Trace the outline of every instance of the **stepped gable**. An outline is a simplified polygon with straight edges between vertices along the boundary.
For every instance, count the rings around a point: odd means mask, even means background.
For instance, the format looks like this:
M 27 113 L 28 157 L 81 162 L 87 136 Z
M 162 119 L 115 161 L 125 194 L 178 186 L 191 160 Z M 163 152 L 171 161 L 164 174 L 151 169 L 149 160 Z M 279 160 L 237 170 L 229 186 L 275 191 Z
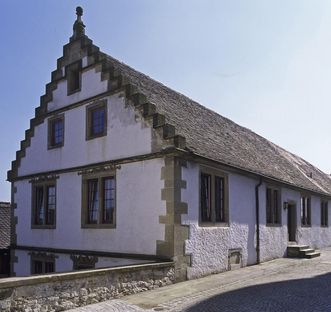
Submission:
M 0 249 L 5 249 L 9 247 L 10 245 L 10 235 L 11 229 L 10 224 L 11 216 L 10 203 L 4 202 L 0 202 Z
M 12 164 L 12 170 L 8 172 L 8 179 L 13 180 L 17 175 L 17 169 L 33 134 L 34 126 L 42 122 L 47 114 L 47 103 L 52 100 L 52 92 L 57 86 L 58 81 L 65 78 L 62 68 L 67 65 L 85 56 L 89 57 L 87 66 L 101 65 L 102 80 L 108 79 L 108 91 L 114 91 L 124 89 L 127 97 L 143 112 L 143 116 L 152 117 L 154 129 L 162 127 L 163 139 L 172 139 L 173 145 L 197 155 L 237 168 L 294 186 L 322 194 L 331 196 L 331 178 L 316 167 L 299 157 L 285 150 L 250 130 L 241 126 L 179 93 L 169 88 L 99 50 L 85 34 L 85 26 L 81 20 L 82 11 L 77 10 L 77 19 L 74 25 L 74 33 L 69 43 L 63 47 L 64 54 L 57 62 L 57 68 L 52 74 L 52 81 L 46 85 L 46 94 L 41 97 L 41 105 L 36 110 L 36 117 L 30 121 L 31 127 L 26 132 L 26 138 L 21 143 L 21 148 L 16 155 L 16 159 Z M 81 52 L 73 54 L 69 54 L 72 49 Z

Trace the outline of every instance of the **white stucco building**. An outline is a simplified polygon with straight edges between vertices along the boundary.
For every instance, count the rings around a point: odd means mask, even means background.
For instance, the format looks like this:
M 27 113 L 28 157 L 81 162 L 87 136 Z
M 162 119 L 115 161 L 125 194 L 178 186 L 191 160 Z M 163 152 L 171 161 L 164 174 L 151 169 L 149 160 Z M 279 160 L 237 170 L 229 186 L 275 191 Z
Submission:
M 39 106 L 8 174 L 8 179 L 12 184 L 13 222 L 16 234 L 12 238 L 12 273 L 21 276 L 37 273 L 60 272 L 86 268 L 112 266 L 162 260 L 175 260 L 177 280 L 192 278 L 286 256 L 289 242 L 318 248 L 331 245 L 331 231 L 328 225 L 328 209 L 331 193 L 331 180 L 329 176 L 299 157 L 286 151 L 246 128 L 240 126 L 107 55 L 101 52 L 85 34 L 81 9 L 77 7 L 77 19 L 74 25 L 74 34 L 63 48 L 64 54 L 57 61 L 57 66 Z

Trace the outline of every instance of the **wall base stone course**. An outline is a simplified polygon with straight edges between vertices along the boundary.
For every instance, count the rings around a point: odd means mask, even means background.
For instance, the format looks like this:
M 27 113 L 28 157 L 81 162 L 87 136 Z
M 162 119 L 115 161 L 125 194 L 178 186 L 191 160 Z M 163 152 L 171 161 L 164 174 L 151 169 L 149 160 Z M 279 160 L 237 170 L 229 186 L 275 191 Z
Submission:
M 56 274 L 35 277 L 3 279 L 0 283 L 0 312 L 53 312 L 64 311 L 78 307 L 128 295 L 169 285 L 175 282 L 174 264 L 170 262 L 168 263 L 159 263 L 118 268 L 101 269 L 99 270 L 75 272 Z

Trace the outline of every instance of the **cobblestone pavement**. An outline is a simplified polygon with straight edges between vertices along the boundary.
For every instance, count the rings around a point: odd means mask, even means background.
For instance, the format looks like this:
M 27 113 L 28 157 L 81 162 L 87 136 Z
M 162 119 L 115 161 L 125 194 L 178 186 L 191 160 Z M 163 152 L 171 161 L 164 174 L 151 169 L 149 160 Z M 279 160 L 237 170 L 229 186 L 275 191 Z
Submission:
M 71 310 L 71 312 L 106 312 L 121 311 L 136 312 L 167 311 L 175 312 L 180 311 L 191 312 L 206 311 L 210 312 L 217 311 L 243 311 L 247 312 L 270 311 L 292 311 L 296 312 L 315 311 L 331 311 L 331 248 L 322 250 L 322 257 L 311 259 L 279 259 L 233 271 L 218 274 L 195 280 L 189 281 L 126 297 Z

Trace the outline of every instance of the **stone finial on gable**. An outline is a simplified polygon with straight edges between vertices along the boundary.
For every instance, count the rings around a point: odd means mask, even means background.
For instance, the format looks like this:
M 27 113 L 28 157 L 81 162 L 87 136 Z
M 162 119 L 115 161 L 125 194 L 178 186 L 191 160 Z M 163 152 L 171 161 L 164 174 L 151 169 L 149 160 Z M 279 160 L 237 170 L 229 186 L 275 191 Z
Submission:
M 73 26 L 73 35 L 70 39 L 70 41 L 73 41 L 84 36 L 85 36 L 85 26 L 81 18 L 81 17 L 83 14 L 83 9 L 79 6 L 77 7 L 76 8 L 76 12 L 77 18 Z

